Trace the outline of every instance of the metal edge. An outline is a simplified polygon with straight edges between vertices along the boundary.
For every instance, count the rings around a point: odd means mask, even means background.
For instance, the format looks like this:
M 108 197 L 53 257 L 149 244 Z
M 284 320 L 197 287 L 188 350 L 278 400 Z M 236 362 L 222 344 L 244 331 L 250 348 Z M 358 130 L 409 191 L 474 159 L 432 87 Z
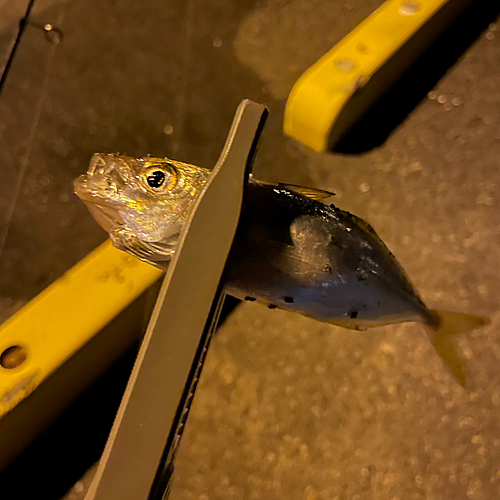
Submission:
M 175 255 L 169 267 L 160 293 L 101 460 L 86 499 L 149 499 L 163 455 L 170 453 L 168 442 L 187 386 L 191 385 L 189 375 L 198 372 L 192 368 L 198 363 L 196 354 L 205 338 L 203 330 L 210 318 L 223 270 L 237 226 L 242 203 L 244 186 L 267 111 L 264 106 L 245 100 L 238 107 L 226 144 L 209 180 L 197 199 L 183 228 Z

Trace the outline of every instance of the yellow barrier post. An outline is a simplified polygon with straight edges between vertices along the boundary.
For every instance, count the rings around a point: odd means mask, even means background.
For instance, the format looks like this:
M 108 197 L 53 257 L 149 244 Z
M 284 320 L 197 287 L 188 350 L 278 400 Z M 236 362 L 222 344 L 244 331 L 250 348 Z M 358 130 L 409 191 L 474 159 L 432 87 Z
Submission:
M 326 151 L 341 139 L 349 129 L 383 93 L 387 90 L 458 14 L 471 4 L 473 0 L 389 0 L 375 11 L 312 66 L 298 79 L 291 91 L 285 108 L 284 133 L 317 151 Z

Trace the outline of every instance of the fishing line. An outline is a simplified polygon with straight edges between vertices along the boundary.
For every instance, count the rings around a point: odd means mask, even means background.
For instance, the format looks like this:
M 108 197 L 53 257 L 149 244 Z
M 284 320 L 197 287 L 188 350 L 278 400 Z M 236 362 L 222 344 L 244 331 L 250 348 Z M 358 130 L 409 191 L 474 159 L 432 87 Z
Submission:
M 19 162 L 19 170 L 17 182 L 13 190 L 13 196 L 5 218 L 5 228 L 0 236 L 0 258 L 1 258 L 19 195 L 31 154 L 42 113 L 49 79 L 55 56 L 55 50 L 62 37 L 62 33 L 58 28 L 54 28 L 51 24 L 40 25 L 35 23 L 30 23 L 29 16 L 35 0 L 30 0 L 24 17 L 20 22 L 20 28 L 7 62 L 1 78 L 0 89 L 0 95 L 14 57 L 18 49 L 21 38 L 27 26 L 31 25 L 38 29 L 42 28 L 46 32 L 46 36 L 51 43 L 51 47 L 45 64 L 43 80 L 42 81 L 40 95 L 36 104 L 34 116 L 27 143 L 26 149 Z M 61 25 L 65 16 L 67 3 L 65 2 L 60 9 L 57 24 Z M 51 37 L 48 33 L 53 32 Z
M 25 30 L 29 22 L 29 18 L 30 14 L 36 0 L 30 0 L 28 4 L 23 18 L 19 22 L 19 27 L 17 35 L 12 44 L 9 51 L 2 69 L 0 79 L 0 96 L 2 91 L 14 58 Z

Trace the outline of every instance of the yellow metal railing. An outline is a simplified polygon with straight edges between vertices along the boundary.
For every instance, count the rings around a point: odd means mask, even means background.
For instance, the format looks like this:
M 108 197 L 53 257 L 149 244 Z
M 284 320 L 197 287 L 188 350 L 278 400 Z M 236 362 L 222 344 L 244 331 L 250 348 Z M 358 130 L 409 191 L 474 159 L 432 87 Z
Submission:
M 0 417 L 7 412 L 28 395 L 55 370 L 103 328 L 160 277 L 161 271 L 130 256 L 116 249 L 107 241 L 86 257 L 0 326 L 0 354 L 15 346 L 21 347 L 26 354 L 26 360 L 16 368 L 0 368 Z
M 367 18 L 305 72 L 293 86 L 286 105 L 284 123 L 284 133 L 317 151 L 327 151 L 331 143 L 335 143 L 362 115 L 369 107 L 406 69 L 414 60 L 472 0 L 389 0 Z

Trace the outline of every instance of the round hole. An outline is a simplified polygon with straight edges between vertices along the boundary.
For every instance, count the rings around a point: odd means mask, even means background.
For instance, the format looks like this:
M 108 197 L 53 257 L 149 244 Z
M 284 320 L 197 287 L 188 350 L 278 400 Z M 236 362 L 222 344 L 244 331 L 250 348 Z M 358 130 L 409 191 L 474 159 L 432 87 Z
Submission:
M 4 350 L 0 355 L 0 367 L 7 369 L 13 369 L 17 368 L 26 361 L 27 357 L 27 352 L 25 348 L 21 346 L 17 345 L 16 346 L 12 346 Z
M 407 1 L 400 7 L 399 12 L 402 15 L 412 15 L 418 13 L 421 9 L 421 5 L 418 3 L 414 1 Z
M 355 67 L 355 63 L 352 61 L 348 59 L 341 59 L 343 60 L 336 61 L 335 64 L 337 67 L 343 71 L 348 73 L 352 71 Z

